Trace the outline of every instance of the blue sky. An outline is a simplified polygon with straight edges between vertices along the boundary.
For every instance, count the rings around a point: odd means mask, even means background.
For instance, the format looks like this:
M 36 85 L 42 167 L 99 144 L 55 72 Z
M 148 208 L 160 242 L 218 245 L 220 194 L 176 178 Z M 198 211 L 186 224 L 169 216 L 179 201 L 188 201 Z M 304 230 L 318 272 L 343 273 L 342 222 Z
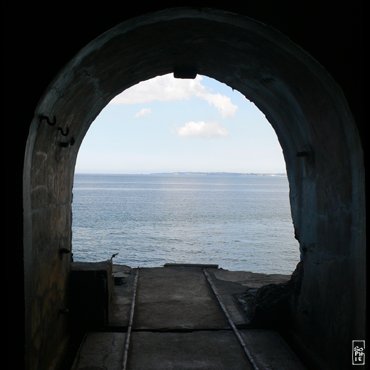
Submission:
M 171 74 L 145 81 L 128 89 L 113 99 L 103 110 L 92 124 L 81 145 L 76 164 L 76 173 L 123 173 L 196 172 L 286 173 L 281 146 L 272 127 L 257 107 L 238 92 L 215 80 L 204 76 L 199 76 L 194 80 L 175 79 Z

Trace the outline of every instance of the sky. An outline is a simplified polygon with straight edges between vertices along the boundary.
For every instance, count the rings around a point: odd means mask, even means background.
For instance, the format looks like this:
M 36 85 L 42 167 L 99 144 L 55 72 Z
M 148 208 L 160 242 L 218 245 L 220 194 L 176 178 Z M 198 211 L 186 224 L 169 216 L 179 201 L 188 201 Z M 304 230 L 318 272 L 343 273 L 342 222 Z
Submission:
M 199 75 L 194 79 L 175 79 L 171 73 L 141 82 L 118 95 L 104 108 L 92 124 L 83 141 L 79 151 L 75 171 L 76 173 L 137 174 L 172 172 L 226 172 L 249 173 L 286 173 L 285 163 L 280 145 L 273 129 L 261 111 L 241 94 L 228 86 L 211 78 Z

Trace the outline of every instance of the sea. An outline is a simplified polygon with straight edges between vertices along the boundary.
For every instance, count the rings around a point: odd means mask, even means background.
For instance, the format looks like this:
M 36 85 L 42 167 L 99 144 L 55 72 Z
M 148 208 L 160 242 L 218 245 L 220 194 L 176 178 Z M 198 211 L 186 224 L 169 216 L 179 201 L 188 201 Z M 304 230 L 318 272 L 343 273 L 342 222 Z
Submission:
M 167 174 L 145 174 L 109 175 L 75 174 L 73 190 L 73 199 L 72 248 L 74 261 L 102 261 L 111 259 L 114 254 L 113 262 L 134 267 L 149 267 L 162 266 L 166 263 L 185 263 L 218 264 L 220 268 L 236 271 L 247 271 L 263 273 L 291 274 L 299 260 L 299 246 L 295 238 L 290 210 L 289 193 L 289 185 L 286 175 L 234 174 L 222 173 L 171 173 Z

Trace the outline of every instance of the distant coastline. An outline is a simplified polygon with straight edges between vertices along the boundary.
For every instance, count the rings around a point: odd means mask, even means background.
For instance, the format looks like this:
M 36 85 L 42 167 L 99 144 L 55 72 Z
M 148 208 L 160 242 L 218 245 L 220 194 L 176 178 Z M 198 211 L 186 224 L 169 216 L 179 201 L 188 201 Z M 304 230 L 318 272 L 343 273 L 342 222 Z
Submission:
M 248 173 L 230 172 L 189 172 L 183 171 L 185 172 L 179 171 L 181 172 L 164 172 L 142 173 L 104 173 L 82 172 L 76 172 L 75 175 L 79 175 L 110 176 L 276 176 L 285 177 L 288 175 L 285 173 L 256 173 L 252 172 Z

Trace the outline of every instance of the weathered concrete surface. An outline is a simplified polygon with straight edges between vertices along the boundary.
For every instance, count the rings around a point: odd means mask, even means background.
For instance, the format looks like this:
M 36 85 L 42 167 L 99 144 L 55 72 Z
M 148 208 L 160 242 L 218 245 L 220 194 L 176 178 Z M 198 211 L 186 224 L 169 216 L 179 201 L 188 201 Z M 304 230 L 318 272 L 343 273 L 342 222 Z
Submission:
M 231 271 L 220 269 L 209 269 L 208 271 L 217 290 L 222 302 L 226 307 L 235 325 L 239 326 L 250 325 L 250 319 L 246 314 L 238 299 L 246 290 L 246 287 L 255 286 L 261 287 L 268 282 L 274 282 L 276 283 L 288 281 L 289 276 L 276 274 L 272 275 L 254 273 L 250 272 L 236 271 Z
M 228 328 L 228 325 L 222 313 L 219 309 L 201 269 L 197 268 L 176 267 L 176 268 L 167 267 L 165 268 L 152 268 L 140 269 L 138 288 L 137 309 L 135 313 L 134 329 L 157 329 L 165 330 L 169 328 L 174 329 L 205 329 L 209 328 L 218 329 Z
M 242 330 L 241 333 L 246 345 L 253 355 L 253 359 L 260 369 L 293 370 L 303 370 L 304 367 L 296 355 L 277 332 L 268 330 L 253 329 L 251 330 Z
M 103 333 L 89 333 L 84 339 L 83 343 L 82 343 L 71 370 L 122 370 L 122 362 L 125 339 L 125 333 Z
M 139 332 L 133 333 L 131 354 L 129 361 L 129 370 L 188 370 L 192 369 L 207 370 L 247 370 L 252 369 L 243 352 L 232 331 L 198 331 L 190 333 L 165 333 Z
M 192 369 L 207 370 L 247 370 L 252 368 L 234 334 L 231 330 L 218 330 L 216 331 L 198 331 L 186 333 L 133 332 L 130 346 L 128 367 L 131 370 L 186 370 Z M 242 330 L 241 334 L 251 353 L 254 361 L 261 370 L 269 369 L 284 370 L 304 370 L 302 363 L 277 332 L 266 330 Z M 108 333 L 90 333 L 85 337 L 74 362 L 72 370 L 121 370 L 125 337 L 124 333 L 106 332 Z
M 113 265 L 113 277 L 119 277 L 120 281 L 120 285 L 114 285 L 111 303 L 111 307 L 108 326 L 115 328 L 120 328 L 127 327 L 129 318 L 131 304 L 131 300 L 133 287 L 133 281 L 134 275 L 131 273 L 132 269 L 126 266 L 118 265 Z
M 289 327 L 300 291 L 304 271 L 302 262 L 300 262 L 289 280 L 282 283 L 272 283 L 255 288 L 251 288 L 246 286 L 244 291 L 236 293 L 234 297 L 243 309 L 243 315 L 251 326 L 259 328 L 280 328 L 285 330 Z
M 136 308 L 134 319 L 136 331 L 132 331 L 128 369 L 133 370 L 165 370 L 169 369 L 182 370 L 194 369 L 225 370 L 251 369 L 251 365 L 234 333 L 228 325 L 224 325 L 224 316 L 216 300 L 209 297 L 210 292 L 201 268 L 168 267 L 164 268 L 150 268 L 140 269 Z M 304 367 L 278 333 L 266 330 L 242 330 L 242 335 L 255 363 L 262 369 L 300 370 Z M 73 370 L 115 370 L 120 368 L 122 362 L 125 333 L 90 333 L 85 337 L 75 361 Z M 229 296 L 231 297 L 237 286 L 246 288 L 236 282 L 241 276 L 240 272 L 227 272 L 228 279 L 233 281 L 221 281 L 223 291 L 222 300 Z M 132 274 L 126 271 L 127 289 L 132 291 Z M 201 319 L 206 320 L 207 330 L 200 329 Z M 147 313 L 154 312 L 153 319 L 149 324 Z M 214 277 L 217 269 L 207 269 L 213 272 L 212 281 L 218 281 Z M 126 300 L 122 303 L 126 306 L 132 302 Z M 182 333 L 178 329 L 193 329 Z M 113 270 L 117 271 L 122 268 L 116 265 Z M 205 309 L 212 314 L 204 316 Z M 230 306 L 237 309 L 235 301 Z M 220 323 L 226 327 L 220 330 Z M 147 309 L 150 302 L 152 311 Z M 158 305 L 154 298 L 159 298 Z M 253 281 L 257 283 L 256 276 Z M 120 309 L 118 313 L 125 312 Z M 185 304 L 185 310 L 181 309 Z M 196 312 L 199 307 L 200 313 Z M 147 330 L 142 328 L 148 326 Z
M 283 283 L 289 280 L 290 276 L 275 274 L 264 274 L 240 271 L 233 271 L 212 268 L 208 270 L 219 293 L 224 304 L 227 308 L 235 324 L 239 326 L 250 324 L 247 317 L 237 298 L 246 291 L 246 287 L 253 287 L 257 288 L 267 284 L 276 284 Z M 124 283 L 113 287 L 114 293 L 112 299 L 112 308 L 110 316 L 109 326 L 113 328 L 123 328 L 127 326 L 131 301 L 133 279 L 133 275 L 130 268 L 126 266 L 113 265 L 113 273 L 124 275 Z M 170 282 L 166 277 L 166 285 L 162 285 L 163 276 L 167 275 L 165 270 L 160 273 L 161 270 L 152 269 L 150 280 L 155 279 L 160 279 L 158 283 L 166 293 L 165 297 L 160 297 L 155 294 L 155 299 L 168 299 L 167 287 Z M 175 286 L 174 280 L 178 278 L 185 278 L 185 275 L 179 273 L 180 266 L 172 265 L 172 271 L 167 264 L 165 268 L 173 272 L 174 267 L 177 269 L 176 274 L 172 274 L 172 286 Z M 143 297 L 141 293 L 149 291 L 153 295 L 153 290 L 142 286 L 140 296 L 142 300 L 153 299 L 147 296 Z M 184 294 L 179 291 L 173 291 L 175 300 L 179 301 L 179 294 Z M 144 272 L 149 275 L 149 269 L 141 269 L 141 278 Z M 181 267 L 188 277 L 190 269 Z M 181 302 L 181 310 L 186 306 L 186 302 Z M 194 268 L 193 275 L 201 271 Z M 182 285 L 181 291 L 184 287 L 185 282 L 177 282 Z M 153 307 L 150 307 L 150 313 L 152 316 Z M 186 294 L 181 299 L 181 301 L 187 298 Z M 171 308 L 177 306 L 174 301 Z M 153 281 L 150 284 L 158 284 Z M 201 281 L 204 279 L 199 275 Z M 159 304 L 156 310 L 159 310 Z M 142 308 L 141 313 L 144 314 Z
M 256 273 L 245 271 L 231 271 L 220 268 L 221 269 L 209 270 L 215 278 L 215 282 L 220 281 L 230 282 L 234 282 L 248 287 L 254 288 L 258 288 L 265 285 L 270 284 L 278 284 L 287 282 L 290 278 L 290 275 L 276 274 L 270 274 Z

